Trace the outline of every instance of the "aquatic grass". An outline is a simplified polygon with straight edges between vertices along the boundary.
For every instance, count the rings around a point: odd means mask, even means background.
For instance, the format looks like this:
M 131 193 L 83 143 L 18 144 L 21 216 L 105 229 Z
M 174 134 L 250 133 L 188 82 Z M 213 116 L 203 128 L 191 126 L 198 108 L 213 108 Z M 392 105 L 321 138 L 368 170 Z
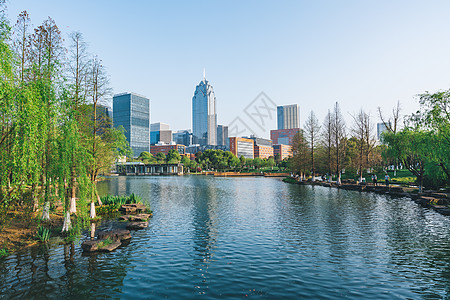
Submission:
M 37 228 L 37 232 L 36 236 L 41 242 L 45 242 L 49 240 L 50 236 L 50 229 L 46 228 L 42 226 L 40 226 Z
M 105 247 L 113 243 L 113 240 L 112 239 L 108 237 L 109 238 L 107 238 L 103 240 L 98 243 L 98 248 L 100 249 Z
M 120 206 L 125 204 L 142 203 L 143 203 L 142 198 L 138 195 L 137 195 L 133 193 L 131 195 L 127 196 L 115 196 L 109 195 L 102 197 L 101 198 L 102 203 L 105 205 L 116 205 Z

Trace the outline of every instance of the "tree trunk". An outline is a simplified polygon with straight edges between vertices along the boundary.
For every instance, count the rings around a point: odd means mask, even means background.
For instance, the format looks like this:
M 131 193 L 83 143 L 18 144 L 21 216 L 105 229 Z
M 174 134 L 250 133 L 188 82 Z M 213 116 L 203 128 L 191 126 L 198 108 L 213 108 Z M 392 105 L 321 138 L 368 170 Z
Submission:
M 95 203 L 92 201 L 90 205 L 90 217 L 91 219 L 96 218 Z
M 76 205 L 76 198 L 72 196 L 70 199 L 70 204 L 69 213 L 72 214 L 77 212 Z
M 90 236 L 91 240 L 95 238 L 96 225 L 95 223 L 91 223 L 91 229 Z
M 98 191 L 96 191 L 97 201 L 99 206 L 102 206 L 103 204 L 100 197 L 98 193 Z
M 66 211 L 64 219 L 64 221 L 62 229 L 61 233 L 62 232 L 68 232 L 71 228 L 71 222 L 70 215 L 69 211 Z
M 50 220 L 49 212 L 50 208 L 50 202 L 46 201 L 48 202 L 45 202 L 43 209 L 43 213 L 41 219 L 44 220 Z

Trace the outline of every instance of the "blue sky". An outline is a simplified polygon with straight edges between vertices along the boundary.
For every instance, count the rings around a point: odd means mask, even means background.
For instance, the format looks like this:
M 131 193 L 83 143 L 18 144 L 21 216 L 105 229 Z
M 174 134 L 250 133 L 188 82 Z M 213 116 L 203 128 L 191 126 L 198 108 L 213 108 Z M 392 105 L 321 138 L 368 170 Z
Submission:
M 73 31 L 82 31 L 91 51 L 101 58 L 108 70 L 114 92 L 133 91 L 151 98 L 151 121 L 169 123 L 172 129 L 191 129 L 191 100 L 196 85 L 201 81 L 204 67 L 216 94 L 219 124 L 227 125 L 237 117 L 247 122 L 243 109 L 263 90 L 277 105 L 299 103 L 302 126 L 310 111 L 314 110 L 321 123 L 329 109 L 338 101 L 350 127 L 352 114 L 363 108 L 374 116 L 374 122 L 378 121 L 376 109 L 379 105 L 387 113 L 399 99 L 403 108 L 403 113 L 408 114 L 419 109 L 415 94 L 449 88 L 450 78 L 450 30 L 450 1 L 200 1 L 55 1 L 16 0 L 7 2 L 9 19 L 14 20 L 21 10 L 27 10 L 35 26 L 51 15 L 65 35 Z M 270 129 L 275 129 L 276 121 L 274 117 L 266 123 L 260 135 L 268 137 Z

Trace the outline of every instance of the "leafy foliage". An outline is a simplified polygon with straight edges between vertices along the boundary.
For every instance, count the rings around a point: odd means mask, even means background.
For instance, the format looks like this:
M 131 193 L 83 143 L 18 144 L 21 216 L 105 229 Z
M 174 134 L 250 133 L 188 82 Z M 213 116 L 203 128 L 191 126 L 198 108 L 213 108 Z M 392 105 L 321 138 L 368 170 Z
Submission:
M 45 242 L 49 240 L 50 236 L 50 231 L 49 229 L 42 226 L 40 226 L 37 228 L 37 232 L 36 236 L 41 242 Z
M 138 195 L 137 195 L 133 193 L 131 195 L 127 196 L 115 196 L 109 195 L 102 197 L 101 198 L 102 203 L 105 205 L 116 205 L 120 206 L 125 204 L 142 203 L 143 203 L 142 198 Z

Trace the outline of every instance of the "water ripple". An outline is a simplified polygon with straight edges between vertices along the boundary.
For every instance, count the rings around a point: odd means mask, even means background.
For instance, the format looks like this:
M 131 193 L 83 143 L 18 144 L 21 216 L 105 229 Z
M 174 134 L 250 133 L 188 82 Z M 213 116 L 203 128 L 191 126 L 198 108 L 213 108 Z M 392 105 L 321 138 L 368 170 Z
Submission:
M 119 177 L 101 183 L 99 189 L 104 193 L 122 194 L 139 193 L 151 206 L 155 214 L 146 230 L 134 232 L 130 243 L 111 253 L 83 256 L 79 244 L 63 246 L 56 244 L 31 248 L 11 256 L 0 262 L 0 298 L 127 298 L 137 299 L 160 298 L 237 298 L 244 297 L 279 298 L 366 299 L 423 298 L 428 299 L 448 297 L 450 284 L 450 219 L 418 206 L 408 199 L 318 187 L 287 185 L 277 179 L 261 178 L 216 178 L 200 176 L 179 177 Z M 113 225 L 105 222 L 104 227 Z

